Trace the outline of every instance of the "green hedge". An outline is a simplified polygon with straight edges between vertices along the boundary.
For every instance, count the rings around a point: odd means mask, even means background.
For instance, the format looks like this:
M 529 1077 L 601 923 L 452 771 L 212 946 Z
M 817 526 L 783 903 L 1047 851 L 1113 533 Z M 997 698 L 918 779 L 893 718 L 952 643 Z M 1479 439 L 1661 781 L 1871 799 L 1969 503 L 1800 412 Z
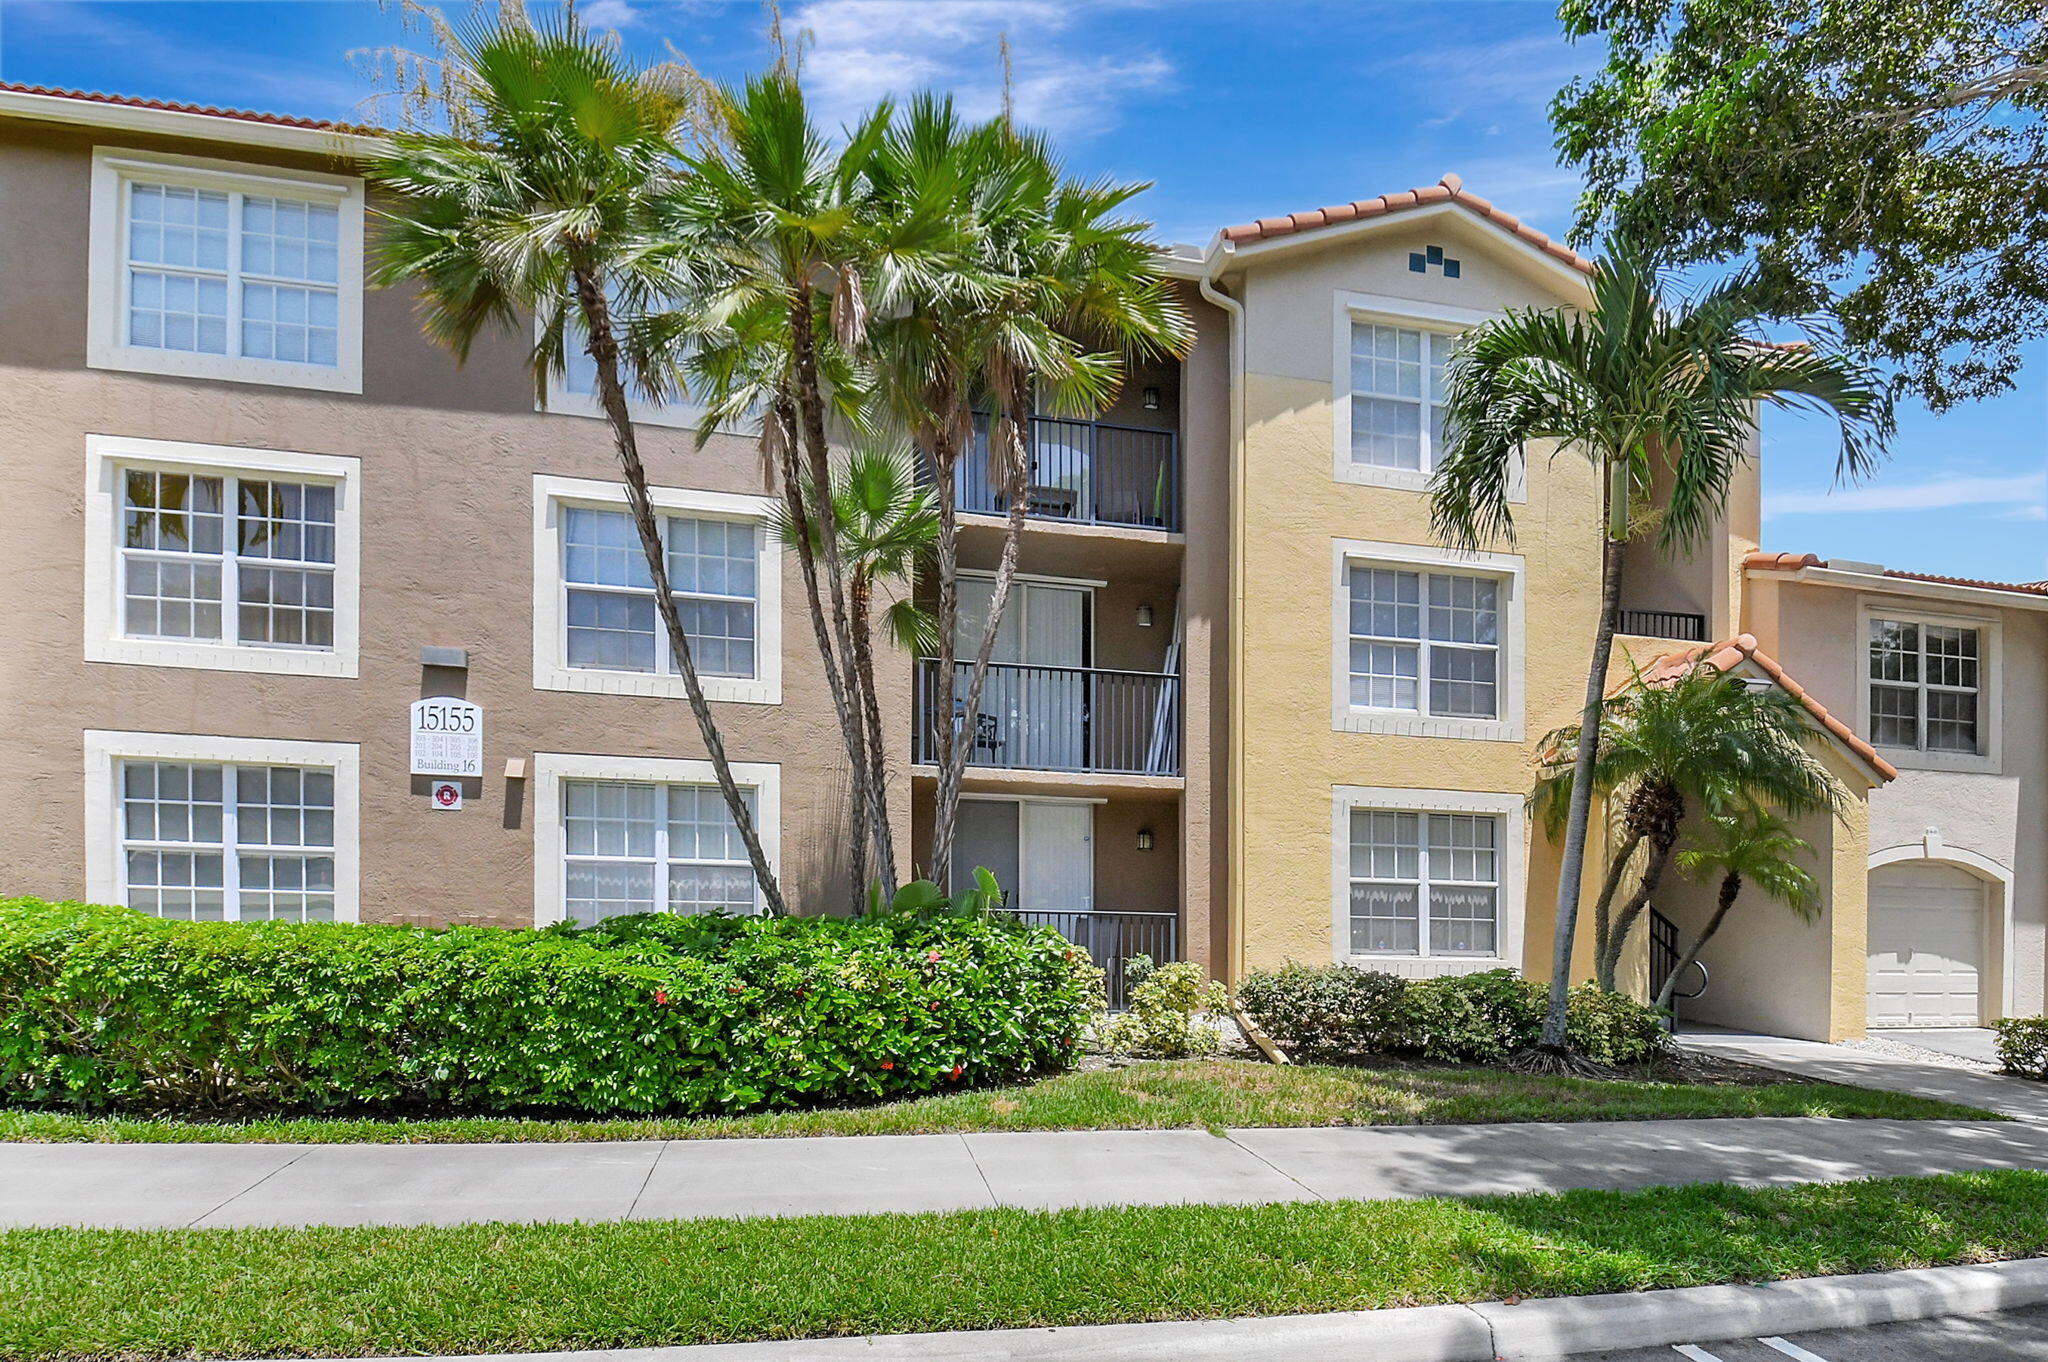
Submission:
M 95 1108 L 332 1110 L 400 1108 L 484 1112 L 548 1109 L 591 1113 L 724 1112 L 894 1098 L 1065 1067 L 1098 1005 L 1098 971 L 1055 932 L 982 916 L 834 918 L 628 918 L 583 930 L 165 922 L 123 909 L 23 899 L 0 902 L 0 1101 Z
M 1276 971 L 1252 973 L 1239 985 L 1239 1004 L 1280 1047 L 1305 1060 L 1354 1061 L 1375 1054 L 1413 1054 L 1434 1060 L 1497 1063 L 1539 1041 L 1548 987 L 1505 970 L 1421 980 L 1338 965 L 1315 967 L 1291 964 Z M 1659 1012 L 1635 1001 L 1585 984 L 1570 991 L 1568 1019 L 1568 1046 L 1600 1064 L 1637 1064 L 1660 1055 L 1668 1043 Z

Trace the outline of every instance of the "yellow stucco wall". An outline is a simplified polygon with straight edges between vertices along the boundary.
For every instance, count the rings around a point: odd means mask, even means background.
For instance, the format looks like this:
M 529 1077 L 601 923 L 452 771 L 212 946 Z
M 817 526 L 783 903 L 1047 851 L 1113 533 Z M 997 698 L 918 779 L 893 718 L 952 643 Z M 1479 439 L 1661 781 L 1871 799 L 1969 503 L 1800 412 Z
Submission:
M 1427 498 L 1418 491 L 1342 483 L 1333 476 L 1335 424 L 1333 375 L 1345 361 L 1334 351 L 1340 293 L 1364 292 L 1466 308 L 1559 304 L 1565 290 L 1488 239 L 1492 230 L 1441 219 L 1434 225 L 1379 242 L 1268 263 L 1253 261 L 1239 283 L 1246 306 L 1242 678 L 1233 700 L 1243 753 L 1241 855 L 1233 888 L 1241 897 L 1240 964 L 1250 969 L 1333 959 L 1335 786 L 1364 786 L 1521 796 L 1528 790 L 1535 740 L 1576 713 L 1598 604 L 1598 482 L 1582 458 L 1532 459 L 1515 541 L 1486 547 L 1522 557 L 1523 658 L 1505 673 L 1523 688 L 1521 732 L 1504 741 L 1340 731 L 1333 719 L 1337 625 L 1335 546 L 1340 539 L 1431 546 Z M 1547 976 L 1553 875 L 1549 851 L 1538 837 L 1530 855 L 1521 963 Z M 1458 282 L 1407 271 L 1407 252 L 1429 242 L 1442 242 L 1465 263 Z

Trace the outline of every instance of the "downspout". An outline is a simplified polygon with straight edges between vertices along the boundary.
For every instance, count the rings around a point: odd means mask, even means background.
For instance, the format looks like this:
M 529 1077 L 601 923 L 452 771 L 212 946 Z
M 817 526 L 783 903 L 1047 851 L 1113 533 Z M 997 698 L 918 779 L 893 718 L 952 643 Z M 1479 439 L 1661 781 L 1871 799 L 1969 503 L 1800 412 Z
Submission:
M 1227 982 L 1234 988 L 1244 977 L 1245 853 L 1243 686 L 1245 655 L 1242 633 L 1245 619 L 1244 520 L 1246 497 L 1244 458 L 1244 340 L 1242 303 L 1215 288 L 1216 275 L 1234 252 L 1234 245 L 1225 241 L 1213 255 L 1198 284 L 1201 296 L 1226 314 L 1229 339 L 1228 384 L 1228 504 L 1230 580 L 1228 606 L 1227 789 L 1226 885 L 1225 894 Z

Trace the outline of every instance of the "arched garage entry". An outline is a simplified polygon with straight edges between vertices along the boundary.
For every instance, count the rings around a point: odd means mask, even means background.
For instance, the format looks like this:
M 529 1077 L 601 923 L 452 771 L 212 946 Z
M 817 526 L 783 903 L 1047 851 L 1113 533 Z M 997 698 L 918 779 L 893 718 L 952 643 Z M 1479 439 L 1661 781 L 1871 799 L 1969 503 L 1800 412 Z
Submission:
M 1873 854 L 1869 875 L 1867 1025 L 1872 1028 L 1978 1027 L 2005 1014 L 2009 871 L 1984 857 L 1956 849 L 1915 843 Z

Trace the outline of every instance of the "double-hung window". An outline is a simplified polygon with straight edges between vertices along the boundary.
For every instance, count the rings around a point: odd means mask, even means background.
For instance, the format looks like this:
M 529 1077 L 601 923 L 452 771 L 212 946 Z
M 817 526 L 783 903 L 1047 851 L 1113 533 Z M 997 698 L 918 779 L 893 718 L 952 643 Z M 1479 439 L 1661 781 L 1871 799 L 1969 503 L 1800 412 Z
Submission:
M 650 912 L 746 914 L 757 909 L 757 886 L 743 841 L 718 787 L 712 784 L 664 784 L 595 780 L 564 780 L 561 787 L 565 917 L 583 925 L 615 916 Z M 751 818 L 759 821 L 756 791 L 742 789 Z
M 1349 880 L 1350 953 L 1358 955 L 1497 957 L 1500 953 L 1501 818 L 1494 815 L 1355 808 L 1350 811 Z
M 1354 564 L 1349 567 L 1349 700 L 1352 709 L 1403 712 L 1427 717 L 1488 720 L 1500 718 L 1501 581 L 1493 577 Z
M 1977 755 L 1981 752 L 1980 713 L 1985 657 L 1982 631 L 1975 627 L 1873 616 L 1868 623 L 1869 718 L 1872 740 L 1880 746 L 1947 754 Z
M 359 392 L 362 193 L 357 181 L 243 165 L 102 151 L 95 164 L 91 361 L 97 366 Z
M 542 475 L 535 478 L 535 684 L 537 688 L 669 697 L 686 695 L 681 668 L 662 619 L 646 556 L 620 484 Z M 766 497 L 659 487 L 649 489 L 668 582 L 695 667 L 709 699 L 747 703 L 780 703 L 780 570 L 768 526 L 774 503 Z
M 566 662 L 572 668 L 676 675 L 680 670 L 656 607 L 656 593 L 638 533 L 628 512 L 572 505 L 563 508 Z M 751 679 L 756 676 L 756 632 L 761 526 L 742 522 L 668 515 L 659 521 L 670 585 L 698 673 L 705 676 Z
M 1439 460 L 1444 441 L 1444 387 L 1446 363 L 1457 339 L 1454 334 L 1355 319 L 1351 326 L 1350 373 L 1350 459 L 1354 466 L 1427 473 Z

